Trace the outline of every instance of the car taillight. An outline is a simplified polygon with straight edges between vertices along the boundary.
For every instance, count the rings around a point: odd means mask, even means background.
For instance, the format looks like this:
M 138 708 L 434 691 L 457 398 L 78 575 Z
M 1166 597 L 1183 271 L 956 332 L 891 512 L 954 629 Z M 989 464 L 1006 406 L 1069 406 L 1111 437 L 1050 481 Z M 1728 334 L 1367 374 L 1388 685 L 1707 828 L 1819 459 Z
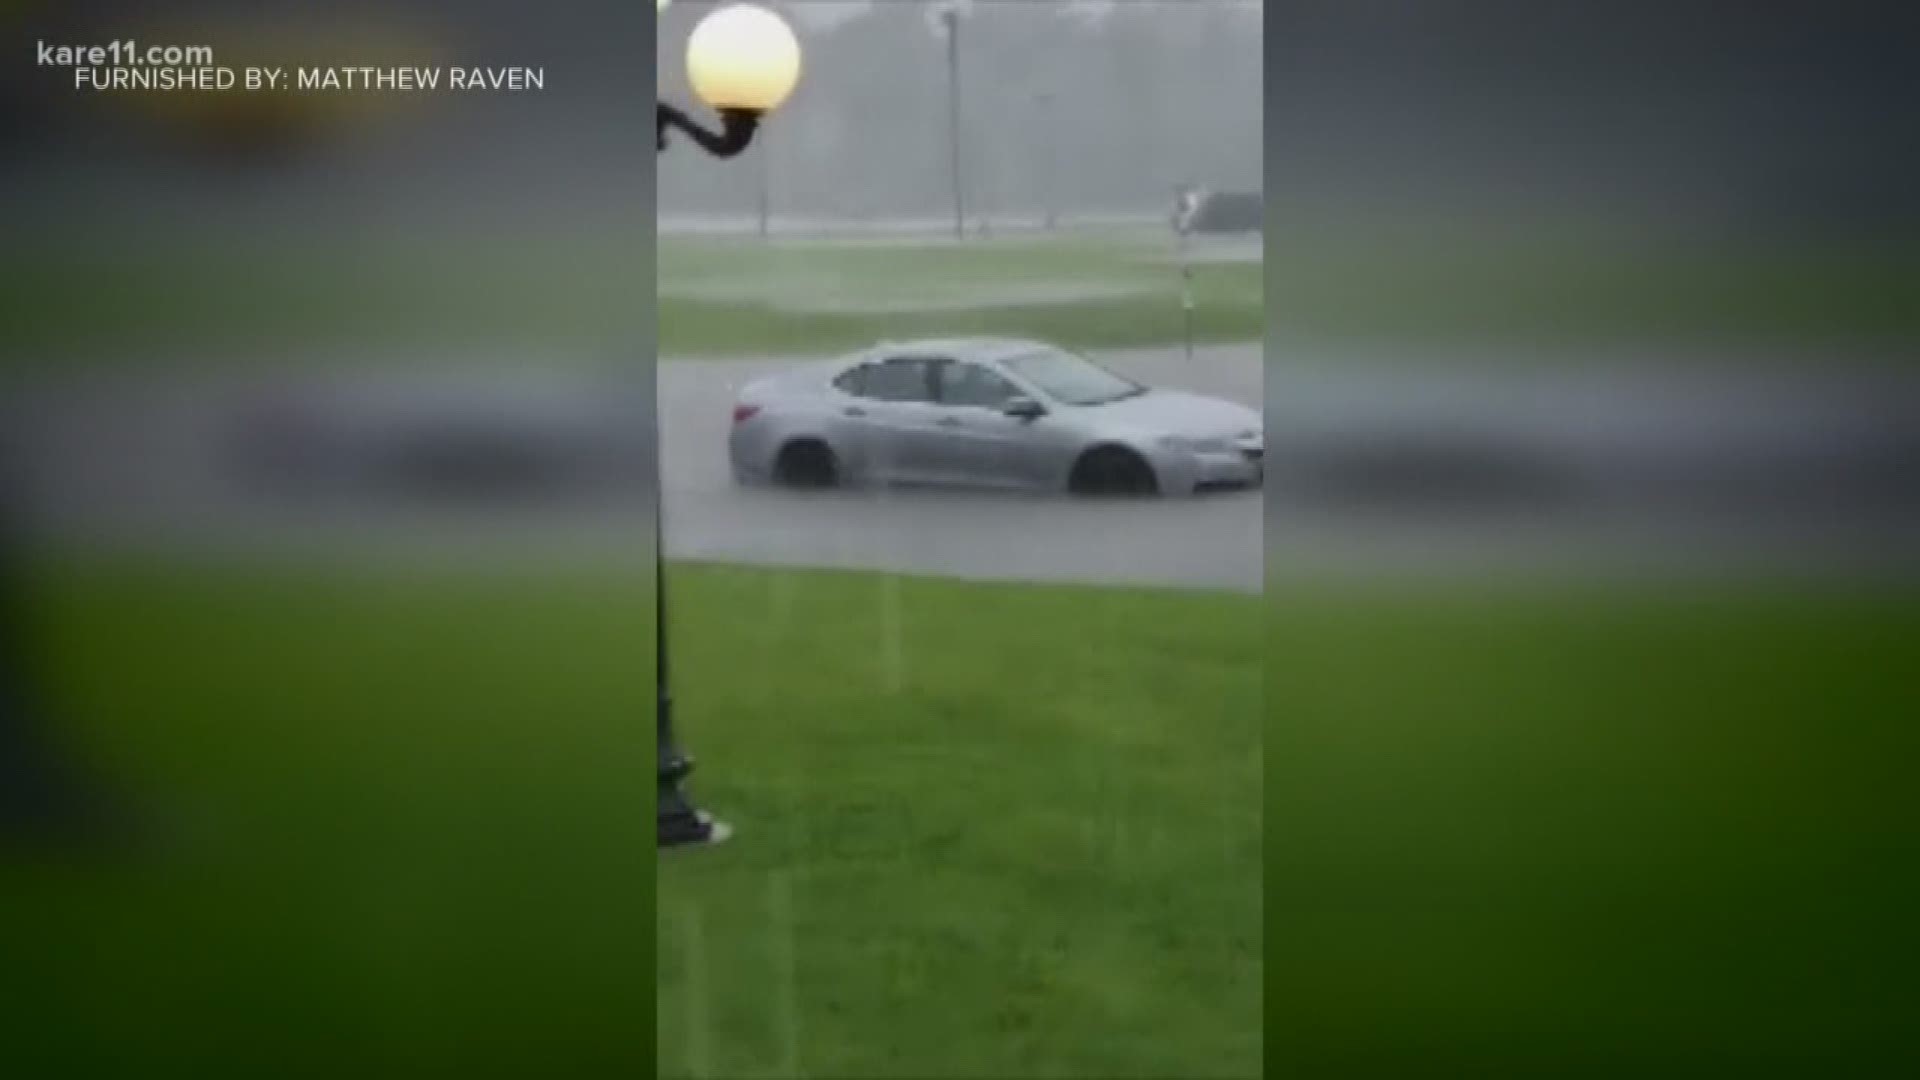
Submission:
M 734 406 L 732 417 L 733 423 L 737 425 L 750 419 L 760 411 L 760 406 L 743 404 L 738 404 Z

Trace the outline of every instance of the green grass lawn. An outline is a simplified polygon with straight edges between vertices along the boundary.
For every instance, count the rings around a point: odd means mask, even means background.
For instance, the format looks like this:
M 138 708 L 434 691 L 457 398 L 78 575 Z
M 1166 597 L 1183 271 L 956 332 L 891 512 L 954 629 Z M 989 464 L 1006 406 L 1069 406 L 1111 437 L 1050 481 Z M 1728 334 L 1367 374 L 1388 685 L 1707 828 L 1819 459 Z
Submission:
M 1706 242 L 1586 233 L 1468 233 L 1429 228 L 1381 231 L 1378 235 L 1276 238 L 1266 265 L 1267 324 L 1280 340 L 1338 345 L 1429 343 L 1449 350 L 1486 346 L 1492 355 L 1515 354 L 1541 361 L 1596 346 L 1663 347 L 1662 359 L 1677 362 L 1694 349 L 1710 357 L 1799 354 L 1819 360 L 1838 350 L 1852 358 L 1905 360 L 1920 329 L 1920 262 L 1912 245 L 1896 242 Z
M 1920 905 L 1919 828 L 1911 811 L 1912 765 L 1919 757 L 1920 606 L 1911 588 L 1667 587 L 1276 591 L 1267 656 L 1267 869 L 1269 1068 L 1273 1075 L 1695 1075 L 1702 1071 L 1879 1073 L 1910 1041 L 1920 943 L 1910 924 Z
M 658 353 L 663 356 L 807 354 L 857 347 L 888 336 L 975 333 L 1031 335 L 1084 347 L 1134 347 L 1178 342 L 1184 330 L 1177 268 L 1164 262 L 1171 248 L 1164 237 L 1098 233 L 1038 241 L 998 240 L 901 248 L 665 239 L 658 248 L 657 284 L 648 280 L 652 239 L 640 230 L 608 229 L 589 234 L 458 236 L 344 232 L 306 238 L 223 236 L 176 245 L 152 241 L 90 247 L 61 238 L 29 239 L 0 272 L 16 318 L 7 333 L 19 362 L 201 363 L 258 355 L 296 362 L 315 352 L 388 364 L 412 352 L 429 362 L 457 361 L 617 359 L 646 344 L 648 289 L 658 288 Z M 1252 340 L 1262 335 L 1260 268 L 1255 264 L 1196 267 L 1194 334 L 1199 341 Z M 816 310 L 822 298 L 836 305 L 900 310 Z M 799 308 L 781 306 L 798 289 L 805 294 Z
M 1257 1076 L 1261 1054 L 1260 605 L 1252 597 L 1125 590 L 980 585 L 869 575 L 778 573 L 702 566 L 675 576 L 682 622 L 675 669 L 693 751 L 711 764 L 697 784 L 700 797 L 743 828 L 731 847 L 663 858 L 658 874 L 659 1033 L 661 1076 Z
M 650 842 L 651 593 L 647 581 L 554 571 L 485 579 L 66 565 L 41 575 L 35 615 L 64 720 L 163 822 L 172 845 L 130 864 L 7 877 L 0 924 L 33 931 L 4 952 L 31 997 L 9 1002 L 12 1060 L 166 1072 L 208 1060 L 268 1073 L 273 1047 L 297 1040 L 316 1071 L 632 1075 L 650 1067 L 656 1022 L 662 1075 L 765 1076 L 795 1064 L 808 1075 L 1255 1075 L 1260 1051 L 1259 605 L 1245 597 L 956 584 L 866 576 L 685 567 L 674 572 L 677 689 L 689 746 L 703 761 L 696 791 L 743 829 L 732 847 L 662 859 L 656 924 Z M 658 1018 L 648 1018 L 649 978 L 657 978 Z
M 1920 904 L 1907 795 L 1917 754 L 1912 687 L 1920 618 L 1901 590 L 1392 590 L 1292 586 L 1272 597 L 1018 586 L 704 566 L 674 568 L 676 688 L 700 798 L 741 827 L 731 846 L 651 860 L 646 836 L 651 589 L 646 579 L 580 571 L 425 578 L 61 564 L 37 578 L 36 632 L 66 723 L 163 823 L 168 844 L 131 863 L 5 871 L 10 1060 L 51 1076 L 55 1061 L 160 1073 L 213 1061 L 273 1073 L 290 1041 L 317 1073 L 635 1073 L 649 1067 L 649 973 L 661 1076 L 1208 1076 L 1284 1072 L 1642 1072 L 1692 1061 L 1829 1064 L 1894 1044 L 1914 1010 L 1912 913 Z
M 935 239 L 919 246 L 664 239 L 659 250 L 659 341 L 662 356 L 737 355 L 832 352 L 894 338 L 973 334 L 1035 337 L 1079 348 L 1130 348 L 1179 343 L 1185 332 L 1180 276 L 1169 238 L 1149 231 L 1012 237 L 958 244 Z M 1193 334 L 1198 342 L 1257 340 L 1263 334 L 1261 268 L 1258 262 L 1195 264 Z
M 610 224 L 589 234 L 565 229 L 461 232 L 346 224 L 325 231 L 291 226 L 261 231 L 160 229 L 147 233 L 80 238 L 24 236 L 0 271 L 13 316 L 6 334 L 21 362 L 65 365 L 79 359 L 95 363 L 180 366 L 254 362 L 391 363 L 413 354 L 423 363 L 641 361 L 650 329 L 645 297 L 651 260 L 651 233 L 644 220 Z
M 602 228 L 455 234 L 372 227 L 308 235 L 130 236 L 83 244 L 72 237 L 23 236 L 0 274 L 14 316 L 7 331 L 16 363 L 188 363 L 328 357 L 328 363 L 423 361 L 573 362 L 624 358 L 648 338 L 648 259 L 654 260 L 659 355 L 681 357 L 827 353 L 891 338 L 954 334 L 1024 334 L 1086 349 L 1176 346 L 1184 333 L 1179 276 L 1166 235 L 1155 231 L 1091 231 L 902 246 L 666 237 L 654 248 L 643 221 Z M 1200 343 L 1254 340 L 1269 330 L 1283 341 L 1308 345 L 1486 347 L 1550 361 L 1582 346 L 1617 344 L 1808 352 L 1893 350 L 1920 332 L 1919 271 L 1911 250 L 1891 245 L 1709 243 L 1586 232 L 1415 229 L 1317 230 L 1307 223 L 1274 238 L 1268 263 L 1201 263 L 1194 268 L 1194 336 Z
M 131 856 L 0 867 L 0 950 L 9 1065 L 16 1075 L 643 1075 L 651 1062 L 645 1020 L 651 963 L 650 709 L 651 581 L 553 573 L 496 581 L 67 562 L 39 572 L 30 609 L 55 719 L 129 798 L 151 836 Z

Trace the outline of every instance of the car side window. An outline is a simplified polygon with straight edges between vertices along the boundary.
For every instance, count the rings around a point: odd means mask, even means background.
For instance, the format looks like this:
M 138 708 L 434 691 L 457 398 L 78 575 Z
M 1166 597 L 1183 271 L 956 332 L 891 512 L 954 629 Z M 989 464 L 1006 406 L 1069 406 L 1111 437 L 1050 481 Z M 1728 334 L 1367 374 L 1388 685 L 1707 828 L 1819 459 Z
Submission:
M 939 377 L 940 403 L 948 405 L 999 409 L 1010 399 L 1020 394 L 1019 389 L 997 373 L 979 364 L 959 361 L 951 361 L 941 364 Z
M 872 364 L 860 364 L 843 372 L 833 380 L 832 385 L 837 389 L 845 393 L 856 396 L 862 396 L 864 386 L 865 374 Z
M 861 396 L 881 401 L 898 402 L 926 402 L 932 399 L 931 369 L 929 360 L 918 358 L 894 358 L 881 362 L 865 365 L 858 392 Z

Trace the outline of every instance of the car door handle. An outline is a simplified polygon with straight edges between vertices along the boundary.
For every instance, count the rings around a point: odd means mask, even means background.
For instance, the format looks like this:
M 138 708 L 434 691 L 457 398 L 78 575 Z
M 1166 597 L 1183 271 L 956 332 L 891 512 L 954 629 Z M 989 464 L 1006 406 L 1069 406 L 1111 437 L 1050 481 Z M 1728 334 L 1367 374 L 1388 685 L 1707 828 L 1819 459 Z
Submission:
M 936 421 L 938 426 L 953 428 L 952 427 L 960 427 L 962 423 L 958 418 L 950 417 L 943 417 Z
M 863 408 L 849 406 L 843 410 L 844 415 L 851 417 L 864 417 L 867 413 Z

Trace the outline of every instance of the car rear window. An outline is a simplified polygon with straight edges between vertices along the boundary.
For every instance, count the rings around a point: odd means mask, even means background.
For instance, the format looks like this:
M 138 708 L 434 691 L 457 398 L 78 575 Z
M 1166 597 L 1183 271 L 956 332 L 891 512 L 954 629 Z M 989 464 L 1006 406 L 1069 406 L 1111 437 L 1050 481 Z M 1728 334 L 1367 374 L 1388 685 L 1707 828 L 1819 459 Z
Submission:
M 895 358 L 880 362 L 863 365 L 859 385 L 860 396 L 883 401 L 900 402 L 924 402 L 932 399 L 931 361 L 919 358 Z

